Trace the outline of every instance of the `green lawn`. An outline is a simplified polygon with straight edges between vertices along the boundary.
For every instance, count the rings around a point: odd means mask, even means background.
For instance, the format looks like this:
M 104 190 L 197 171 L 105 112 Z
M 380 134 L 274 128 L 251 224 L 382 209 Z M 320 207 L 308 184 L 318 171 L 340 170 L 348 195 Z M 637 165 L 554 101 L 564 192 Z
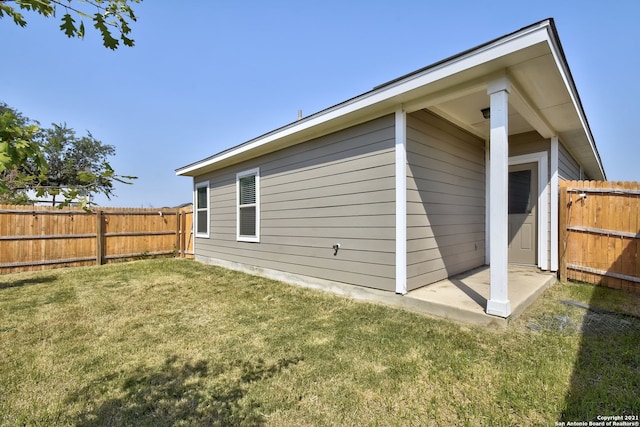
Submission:
M 640 315 L 640 295 L 577 284 L 552 286 L 527 313 L 503 331 L 466 326 L 377 305 L 369 304 L 185 260 L 171 259 L 0 276 L 0 425 L 89 425 L 274 425 L 447 425 L 552 425 L 557 421 L 587 421 L 599 415 L 639 414 L 640 405 L 640 318 L 594 313 L 559 302 L 564 299 L 579 301 L 607 309 Z

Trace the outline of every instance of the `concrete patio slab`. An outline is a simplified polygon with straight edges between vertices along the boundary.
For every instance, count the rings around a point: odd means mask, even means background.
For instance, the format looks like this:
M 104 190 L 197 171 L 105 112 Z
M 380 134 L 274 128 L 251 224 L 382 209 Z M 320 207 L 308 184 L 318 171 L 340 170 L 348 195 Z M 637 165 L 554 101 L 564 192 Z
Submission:
M 485 266 L 409 292 L 404 298 L 413 299 L 421 305 L 424 313 L 461 322 L 487 326 L 506 327 L 509 321 L 513 320 L 519 316 L 552 284 L 557 280 L 556 275 L 548 272 L 542 272 L 533 267 L 510 265 L 508 271 L 508 293 L 511 304 L 512 312 L 507 319 L 486 314 L 487 301 L 489 297 L 490 283 L 490 268 Z

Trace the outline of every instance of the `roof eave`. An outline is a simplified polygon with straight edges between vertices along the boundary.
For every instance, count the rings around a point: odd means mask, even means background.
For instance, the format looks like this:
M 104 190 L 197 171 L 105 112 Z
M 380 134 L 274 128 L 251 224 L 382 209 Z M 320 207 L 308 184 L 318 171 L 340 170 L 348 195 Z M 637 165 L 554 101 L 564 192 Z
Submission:
M 582 124 L 583 132 L 592 152 L 588 166 L 589 175 L 605 179 L 604 170 L 579 97 L 552 19 L 550 18 L 531 25 L 386 83 L 360 95 L 219 153 L 176 170 L 176 175 L 185 176 L 197 176 L 298 143 L 392 112 L 407 102 L 412 100 L 411 96 L 422 96 L 429 91 L 434 82 L 441 83 L 451 76 L 469 73 L 472 68 L 491 63 L 543 42 L 549 45 L 564 76 L 566 86 L 572 97 L 575 110 Z
M 599 180 L 606 180 L 606 175 L 602 161 L 599 153 L 581 100 L 567 60 L 553 19 L 549 19 L 549 28 L 553 50 L 556 55 L 556 60 L 562 68 L 562 72 L 566 79 L 565 83 L 573 100 L 577 113 L 582 124 L 583 130 L 592 155 L 583 163 L 587 168 L 587 172 L 590 177 Z

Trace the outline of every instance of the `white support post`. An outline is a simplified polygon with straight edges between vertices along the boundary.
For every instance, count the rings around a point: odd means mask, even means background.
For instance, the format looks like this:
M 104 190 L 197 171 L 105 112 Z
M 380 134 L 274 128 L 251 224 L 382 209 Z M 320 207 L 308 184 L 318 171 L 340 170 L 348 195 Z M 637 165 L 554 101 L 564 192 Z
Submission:
M 406 152 L 407 138 L 406 132 L 407 120 L 406 112 L 400 108 L 395 114 L 395 172 L 396 204 L 395 208 L 396 224 L 396 255 L 395 259 L 396 267 L 396 293 L 403 295 L 407 293 L 407 182 L 406 178 L 407 170 L 407 156 Z
M 510 89 L 509 80 L 505 77 L 501 77 L 489 83 L 487 92 L 490 97 L 490 187 L 491 191 L 490 204 L 490 221 L 490 296 L 487 302 L 486 313 L 506 318 L 512 313 L 508 294 L 508 173 L 509 169 L 508 136 L 508 96 Z
M 550 226 L 551 228 L 550 233 L 551 251 L 550 270 L 554 272 L 558 271 L 559 267 L 559 141 L 557 136 L 553 136 L 551 139 L 551 166 L 551 177 L 550 181 L 551 193 L 550 207 L 551 211 Z
M 485 264 L 490 265 L 490 229 L 490 194 L 491 190 L 490 183 L 490 141 L 486 139 L 485 144 Z

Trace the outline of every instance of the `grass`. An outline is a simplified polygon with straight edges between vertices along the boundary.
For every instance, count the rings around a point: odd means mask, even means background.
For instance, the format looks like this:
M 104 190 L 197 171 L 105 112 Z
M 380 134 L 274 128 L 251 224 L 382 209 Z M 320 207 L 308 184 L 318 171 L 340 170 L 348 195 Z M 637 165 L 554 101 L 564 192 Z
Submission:
M 555 285 L 523 316 L 503 331 L 470 327 L 373 304 L 369 304 L 185 260 L 148 260 L 106 266 L 0 276 L 0 425 L 149 425 L 269 425 L 286 426 L 323 425 L 552 425 L 557 421 L 588 421 L 599 415 L 639 414 L 640 410 L 640 320 L 624 316 L 621 330 L 615 322 L 605 333 L 579 328 L 591 315 L 583 309 L 558 302 L 566 298 L 640 316 L 640 295 L 577 284 Z

